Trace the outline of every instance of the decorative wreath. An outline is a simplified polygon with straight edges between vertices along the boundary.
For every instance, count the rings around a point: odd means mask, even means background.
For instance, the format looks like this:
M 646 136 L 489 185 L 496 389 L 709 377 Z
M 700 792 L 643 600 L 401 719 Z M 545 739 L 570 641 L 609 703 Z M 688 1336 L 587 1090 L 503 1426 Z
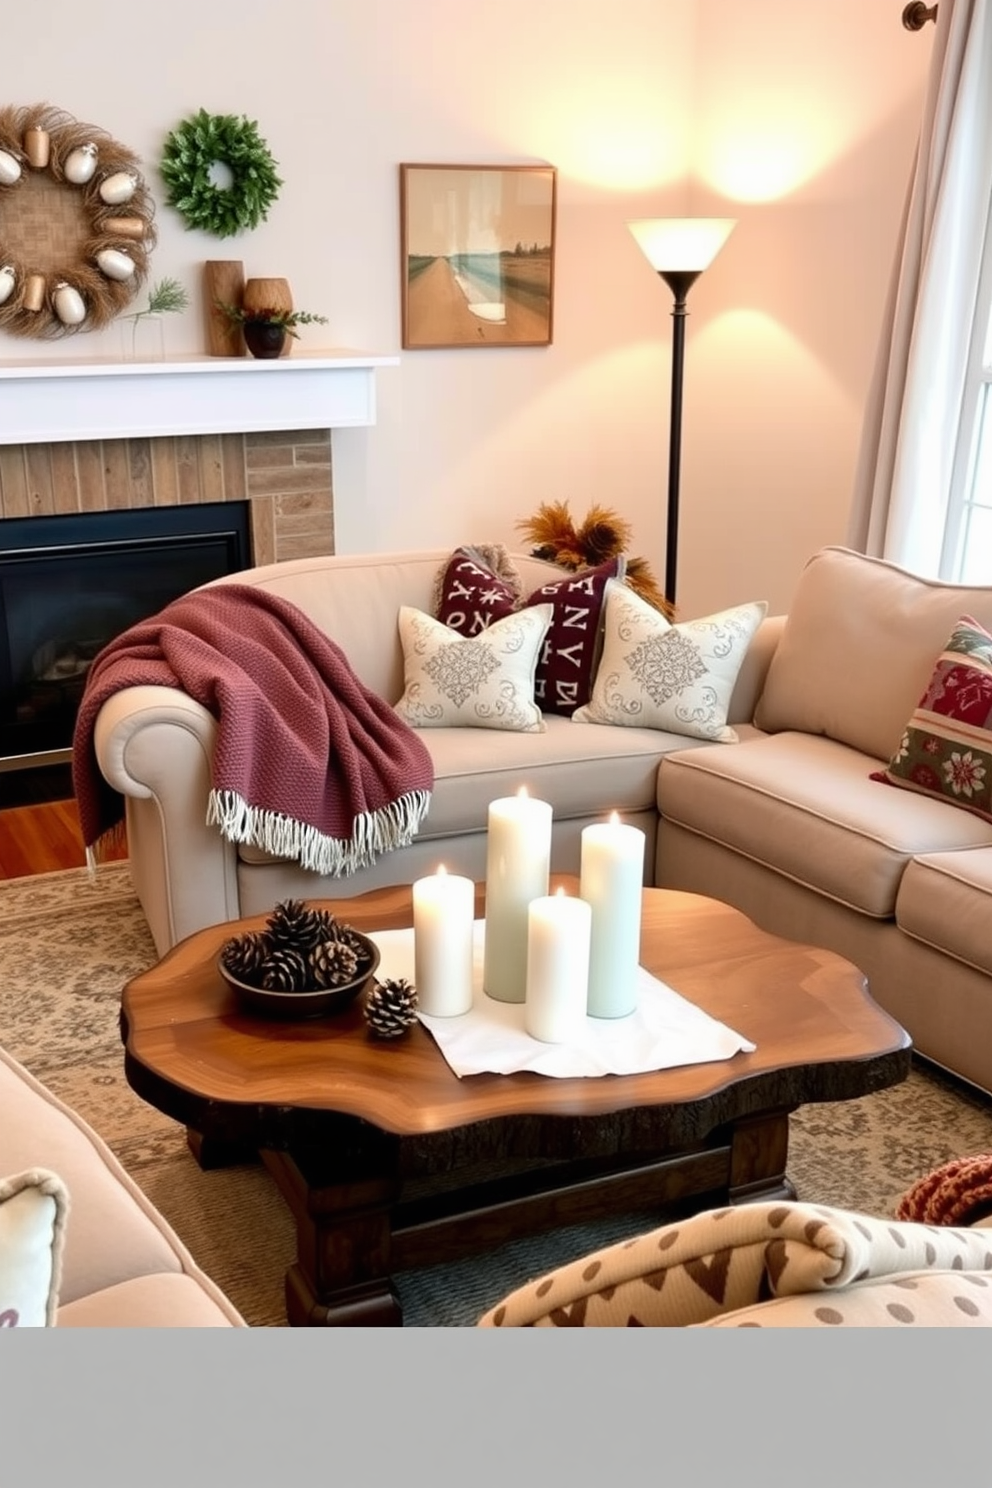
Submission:
M 264 220 L 284 181 L 276 174 L 276 164 L 254 121 L 233 115 L 210 115 L 203 109 L 182 123 L 167 138 L 159 168 L 169 191 L 166 200 L 184 219 L 188 229 L 198 228 L 222 238 L 256 227 Z M 227 166 L 233 178 L 228 189 L 213 183 L 210 169 L 217 163 Z
M 153 226 L 154 206 L 139 169 L 139 158 L 100 129 L 47 104 L 0 108 L 0 330 L 26 337 L 52 339 L 105 326 L 131 302 L 145 279 L 156 238 Z

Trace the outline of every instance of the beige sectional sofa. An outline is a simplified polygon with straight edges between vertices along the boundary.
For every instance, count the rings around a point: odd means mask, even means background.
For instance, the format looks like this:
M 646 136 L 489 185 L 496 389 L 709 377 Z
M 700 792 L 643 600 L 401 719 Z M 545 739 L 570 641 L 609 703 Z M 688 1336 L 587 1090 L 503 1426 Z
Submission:
M 908 1029 L 922 1055 L 992 1092 L 992 938 L 987 929 L 992 896 L 992 824 L 972 812 L 870 779 L 892 756 L 955 623 L 965 613 L 992 627 L 992 590 L 932 584 L 839 547 L 815 554 L 800 576 L 789 615 L 766 618 L 754 634 L 728 712 L 740 742 L 713 744 L 667 731 L 587 723 L 547 714 L 541 734 L 444 727 L 423 730 L 437 773 L 430 811 L 415 841 L 346 879 L 321 878 L 292 863 L 226 841 L 205 822 L 215 721 L 205 709 L 174 689 L 143 687 L 121 690 L 101 710 L 94 739 L 101 771 L 125 799 L 133 878 L 160 953 L 201 926 L 268 910 L 281 898 L 349 895 L 432 872 L 439 863 L 478 879 L 484 877 L 487 803 L 525 784 L 554 807 L 552 870 L 577 872 L 581 829 L 614 809 L 647 833 L 646 881 L 725 898 L 770 931 L 834 949 L 865 969 L 874 997 Z M 403 604 L 431 613 L 436 575 L 448 551 L 328 557 L 272 565 L 235 576 L 293 601 L 341 646 L 362 680 L 393 703 L 403 691 L 403 658 L 396 617 Z M 512 555 L 526 592 L 562 571 L 525 555 Z
M 61 1327 L 185 1327 L 244 1326 L 242 1318 L 218 1287 L 198 1268 L 193 1257 L 91 1127 L 0 1048 L 0 1176 L 7 1179 L 44 1171 L 60 1180 L 68 1205 L 57 1226 L 56 1274 L 46 1279 L 58 1308 L 50 1321 Z M 36 1253 L 31 1274 L 25 1276 L 24 1261 L 12 1275 L 12 1221 L 0 1242 L 0 1312 L 7 1311 L 6 1322 L 14 1322 L 11 1292 L 36 1283 L 44 1256 Z M 20 1223 L 13 1237 L 23 1236 L 25 1225 Z M 18 1199 L 16 1194 L 6 1199 L 3 1209 Z

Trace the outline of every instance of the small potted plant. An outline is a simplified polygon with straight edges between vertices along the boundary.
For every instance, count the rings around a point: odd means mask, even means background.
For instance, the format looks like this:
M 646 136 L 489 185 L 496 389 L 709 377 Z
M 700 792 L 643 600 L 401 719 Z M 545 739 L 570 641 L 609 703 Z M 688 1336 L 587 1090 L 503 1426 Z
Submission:
M 284 346 L 287 335 L 297 337 L 296 325 L 326 324 L 328 318 L 308 311 L 279 309 L 270 307 L 246 308 L 217 300 L 215 305 L 228 319 L 242 327 L 247 348 L 255 358 L 274 358 L 279 356 Z

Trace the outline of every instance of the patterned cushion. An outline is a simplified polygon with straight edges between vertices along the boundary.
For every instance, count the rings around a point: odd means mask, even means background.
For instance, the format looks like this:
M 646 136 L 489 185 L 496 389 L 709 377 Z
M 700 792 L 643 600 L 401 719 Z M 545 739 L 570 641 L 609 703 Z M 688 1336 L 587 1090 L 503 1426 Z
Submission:
M 909 721 L 898 748 L 883 771 L 873 772 L 870 778 L 945 801 L 992 822 L 992 635 L 971 616 L 962 616 L 952 630 L 946 647 L 939 657 L 929 683 Z
M 396 706 L 398 715 L 415 728 L 466 726 L 525 732 L 544 732 L 542 713 L 534 700 L 534 680 L 539 654 L 551 621 L 552 606 L 540 605 L 510 615 L 486 627 L 480 635 L 462 638 L 445 624 L 414 608 L 402 606 L 399 617 L 399 632 L 404 655 L 404 692 Z
M 0 1181 L 0 1327 L 42 1327 L 55 1325 L 68 1199 L 67 1191 L 61 1179 L 47 1170 L 31 1169 Z
M 505 578 L 495 574 L 476 549 L 462 547 L 451 556 L 441 578 L 435 617 L 462 635 L 475 636 L 489 625 L 521 608 L 550 604 L 554 613 L 538 663 L 535 681 L 535 699 L 543 711 L 568 715 L 588 701 L 600 644 L 603 601 L 608 580 L 623 578 L 627 561 L 621 556 L 577 573 L 569 573 L 540 587 L 523 600 Z
M 921 1272 L 959 1272 L 957 1292 L 966 1299 L 964 1307 L 952 1304 L 965 1320 L 992 1316 L 987 1274 L 992 1271 L 992 1236 L 989 1231 L 899 1223 L 823 1206 L 775 1201 L 707 1211 L 600 1250 L 517 1289 L 480 1319 L 479 1326 L 591 1326 L 610 1327 L 699 1325 L 773 1298 L 815 1295 L 824 1313 L 845 1307 L 853 1284 L 871 1278 L 888 1281 Z
M 589 703 L 571 715 L 575 721 L 652 728 L 719 742 L 738 742 L 738 734 L 726 723 L 733 688 L 755 631 L 766 613 L 766 602 L 751 602 L 700 619 L 673 624 L 628 587 L 613 581 L 607 584 L 603 647 Z

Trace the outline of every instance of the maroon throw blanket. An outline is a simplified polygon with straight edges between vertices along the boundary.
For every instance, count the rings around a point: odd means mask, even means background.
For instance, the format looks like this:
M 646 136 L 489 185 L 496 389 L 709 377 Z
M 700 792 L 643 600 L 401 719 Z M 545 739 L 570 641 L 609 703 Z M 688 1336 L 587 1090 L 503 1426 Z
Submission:
M 373 863 L 380 854 L 411 842 L 429 807 L 433 778 L 432 759 L 418 735 L 377 695 L 358 680 L 342 650 L 291 603 L 251 585 L 225 584 L 193 591 L 104 646 L 91 666 L 75 727 L 72 757 L 73 782 L 87 854 L 123 820 L 123 797 L 103 779 L 96 761 L 92 733 L 99 710 L 114 693 L 126 687 L 151 684 L 179 688 L 206 708 L 218 721 L 207 820 L 231 841 L 248 843 L 320 873 L 341 876 Z

